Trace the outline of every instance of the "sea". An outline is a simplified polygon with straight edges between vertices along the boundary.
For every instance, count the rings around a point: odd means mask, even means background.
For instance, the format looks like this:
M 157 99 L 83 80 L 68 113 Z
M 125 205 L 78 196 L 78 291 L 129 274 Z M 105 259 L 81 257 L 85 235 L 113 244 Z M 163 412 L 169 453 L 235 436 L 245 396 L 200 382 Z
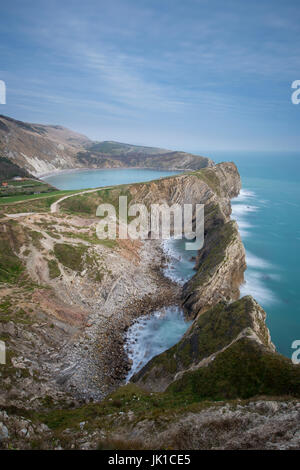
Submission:
M 232 200 L 232 218 L 237 221 L 246 252 L 247 269 L 245 273 L 245 282 L 241 287 L 241 296 L 250 294 L 260 303 L 267 313 L 267 324 L 277 351 L 290 358 L 293 352 L 292 343 L 300 338 L 300 220 L 300 152 L 264 152 L 226 151 L 206 152 L 200 151 L 195 153 L 207 155 L 216 162 L 232 161 L 237 165 L 242 181 L 242 190 L 239 196 Z M 126 347 L 133 364 L 127 380 L 152 358 L 178 342 L 191 323 L 185 321 L 182 310 L 176 306 L 172 306 L 142 318 L 128 329 Z M 79 189 L 146 181 L 176 174 L 176 172 L 139 169 L 115 169 L 111 170 L 87 170 L 56 174 L 43 179 L 61 189 Z M 169 240 L 164 242 L 163 246 L 170 259 L 164 274 L 181 285 L 194 275 L 195 253 L 184 250 L 184 240 Z

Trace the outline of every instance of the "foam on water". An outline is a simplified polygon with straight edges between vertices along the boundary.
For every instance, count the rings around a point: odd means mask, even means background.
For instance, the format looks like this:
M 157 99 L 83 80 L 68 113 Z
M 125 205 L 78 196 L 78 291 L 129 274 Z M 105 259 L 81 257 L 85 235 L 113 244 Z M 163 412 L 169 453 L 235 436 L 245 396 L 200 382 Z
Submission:
M 149 361 L 153 357 L 168 349 L 179 341 L 191 323 L 185 320 L 182 309 L 177 306 L 172 306 L 155 312 L 148 316 L 139 318 L 128 330 L 125 345 L 125 349 L 129 357 L 132 361 L 132 367 L 127 377 L 127 381 Z M 168 262 L 164 269 L 164 275 L 181 286 L 194 275 L 195 257 L 198 251 L 188 250 L 185 249 L 185 239 L 177 240 L 171 238 L 162 242 L 162 248 L 168 258 Z
M 272 269 L 272 264 L 267 261 L 258 257 L 247 250 L 246 251 L 246 256 L 247 264 L 248 268 L 265 269 Z
M 127 381 L 147 363 L 150 359 L 168 349 L 179 341 L 191 323 L 185 320 L 182 309 L 177 306 L 171 306 L 155 312 L 153 314 L 139 318 L 127 331 L 125 349 L 130 360 L 132 360 L 132 367 L 127 376 Z
M 250 295 L 254 297 L 258 302 L 264 306 L 270 305 L 276 302 L 277 300 L 276 294 L 270 289 L 266 287 L 264 281 L 268 276 L 253 270 L 247 269 L 245 276 L 245 283 L 241 286 L 240 290 L 241 298 L 245 295 Z
M 178 240 L 171 238 L 166 240 L 163 240 L 162 245 L 163 250 L 169 259 L 166 265 L 163 270 L 165 276 L 172 280 L 180 285 L 182 285 L 195 274 L 194 268 L 195 264 L 195 258 L 197 254 L 197 250 L 186 250 L 185 245 L 186 239 Z
M 279 276 L 270 272 L 272 270 L 276 269 L 270 262 L 246 250 L 246 257 L 247 269 L 245 273 L 245 281 L 240 290 L 241 296 L 247 295 L 251 295 L 260 303 L 264 306 L 274 303 L 277 299 L 275 293 L 269 288 L 265 284 L 268 279 L 279 280 Z M 240 195 L 232 201 L 232 218 L 237 221 L 240 233 L 242 239 L 246 239 L 252 236 L 251 230 L 254 226 L 251 222 L 251 216 L 260 210 L 260 205 L 265 205 L 267 201 L 257 199 L 255 192 L 242 189 Z

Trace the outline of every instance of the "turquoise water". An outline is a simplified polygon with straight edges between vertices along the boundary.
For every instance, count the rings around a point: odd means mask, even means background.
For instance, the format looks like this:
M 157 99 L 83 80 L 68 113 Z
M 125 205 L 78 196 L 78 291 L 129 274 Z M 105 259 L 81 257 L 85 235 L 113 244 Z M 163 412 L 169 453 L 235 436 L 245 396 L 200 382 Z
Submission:
M 164 271 L 164 275 L 179 284 L 182 285 L 195 274 L 194 265 L 195 267 L 195 258 L 197 254 L 197 251 L 191 250 L 186 250 L 185 247 L 186 239 L 179 240 L 181 239 L 176 240 L 171 238 L 171 239 L 163 241 L 163 249 L 170 259 L 163 271 Z
M 114 185 L 126 184 L 131 183 L 148 181 L 180 173 L 177 171 L 161 171 L 149 169 L 121 169 L 84 170 L 75 171 L 57 174 L 42 178 L 47 182 L 52 185 L 61 190 L 70 190 L 92 188 Z
M 247 256 L 247 270 L 245 274 L 245 283 L 241 288 L 241 296 L 251 294 L 263 307 L 267 314 L 267 324 L 270 330 L 272 340 L 278 351 L 288 357 L 292 354 L 291 344 L 296 339 L 300 339 L 300 223 L 299 219 L 300 199 L 300 153 L 232 152 L 215 152 L 208 155 L 216 162 L 233 161 L 237 164 L 241 176 L 243 188 L 239 197 L 232 201 L 233 212 L 232 217 L 237 220 Z M 194 263 L 190 260 L 194 253 L 184 251 L 184 241 L 171 240 L 164 244 L 166 252 L 171 255 L 172 261 L 164 273 L 180 284 L 192 276 Z M 172 315 L 162 320 L 165 324 L 161 326 L 172 334 Z M 151 336 L 152 324 L 146 322 L 144 326 L 146 328 L 145 335 Z M 138 341 L 140 350 L 144 340 L 142 334 Z M 182 335 L 187 326 L 182 322 Z M 164 349 L 170 348 L 169 342 Z
M 300 302 L 299 298 L 300 272 L 300 224 L 299 220 L 300 198 L 299 176 L 300 172 L 300 153 L 232 152 L 212 152 L 207 155 L 217 162 L 224 161 L 234 161 L 237 165 L 242 178 L 243 190 L 241 194 L 233 203 L 233 217 L 237 219 L 247 254 L 246 282 L 241 291 L 241 295 L 250 294 L 257 299 L 267 312 L 267 323 L 271 333 L 272 340 L 276 346 L 277 350 L 288 357 L 292 355 L 291 344 L 296 339 L 300 339 Z M 55 175 L 44 179 L 60 189 L 78 189 L 145 181 L 171 175 L 178 172 L 137 169 L 118 169 L 116 170 L 91 170 Z M 165 247 L 167 252 L 172 254 L 172 262 L 164 273 L 181 284 L 193 274 L 192 252 L 185 252 L 182 241 L 170 241 Z M 140 345 L 145 341 L 145 350 L 152 352 L 146 354 L 147 360 L 162 351 L 160 346 L 151 348 L 149 344 L 156 339 L 152 336 L 153 328 L 152 318 L 147 318 L 143 324 L 144 333 L 136 339 L 137 349 L 141 349 Z M 172 314 L 158 318 L 162 331 L 168 332 L 164 350 L 176 343 L 179 338 L 175 332 L 173 336 Z M 179 322 L 182 335 L 187 327 L 182 315 L 177 315 L 177 309 L 174 316 L 175 326 Z M 141 360 L 138 354 L 135 363 Z
M 291 344 L 296 339 L 300 339 L 300 224 L 299 220 L 300 200 L 300 153 L 269 153 L 259 152 L 253 153 L 219 152 L 209 154 L 216 162 L 225 161 L 233 161 L 237 164 L 242 180 L 243 191 L 239 197 L 233 201 L 233 216 L 239 223 L 242 239 L 246 248 L 248 269 L 245 274 L 246 283 L 241 290 L 241 295 L 250 294 L 257 299 L 267 312 L 267 324 L 270 330 L 272 340 L 278 351 L 288 357 L 292 354 Z
M 129 357 L 132 361 L 132 367 L 127 377 L 127 381 L 139 370 L 148 363 L 150 359 L 168 349 L 179 341 L 191 323 L 185 321 L 182 309 L 176 306 L 172 306 L 156 312 L 148 316 L 141 317 L 128 329 L 125 349 Z
M 127 377 L 127 381 L 150 360 L 150 359 L 168 349 L 178 342 L 191 324 L 192 323 L 185 320 L 183 310 L 177 306 L 171 306 L 139 319 L 130 327 L 127 333 L 126 348 L 128 356 L 132 361 L 132 367 Z M 185 250 L 185 239 L 179 240 L 170 239 L 163 242 L 163 248 L 169 259 L 167 265 L 164 269 L 164 274 L 171 279 L 181 285 L 195 273 L 194 269 L 195 261 L 192 257 L 196 256 L 197 252 L 192 250 Z

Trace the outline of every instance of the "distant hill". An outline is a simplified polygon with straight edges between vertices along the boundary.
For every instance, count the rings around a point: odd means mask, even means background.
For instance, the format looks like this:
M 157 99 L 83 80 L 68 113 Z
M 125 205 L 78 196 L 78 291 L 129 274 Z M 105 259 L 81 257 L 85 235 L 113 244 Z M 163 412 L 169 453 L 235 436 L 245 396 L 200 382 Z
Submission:
M 92 141 L 85 136 L 58 125 L 45 125 L 22 122 L 0 114 L 0 150 L 3 155 L 15 164 L 36 176 L 58 170 L 80 168 L 105 168 L 128 167 L 140 167 L 166 169 L 198 169 L 213 165 L 212 159 L 179 151 L 173 151 L 152 147 L 139 146 L 111 141 L 96 142 Z
M 162 149 L 154 147 L 150 147 L 144 146 L 134 145 L 112 141 L 105 141 L 101 142 L 95 142 L 87 148 L 91 151 L 94 152 L 106 153 L 112 155 L 118 156 L 125 155 L 129 154 L 133 152 L 137 153 L 150 155 L 159 153 L 161 154 L 169 152 L 169 150 Z

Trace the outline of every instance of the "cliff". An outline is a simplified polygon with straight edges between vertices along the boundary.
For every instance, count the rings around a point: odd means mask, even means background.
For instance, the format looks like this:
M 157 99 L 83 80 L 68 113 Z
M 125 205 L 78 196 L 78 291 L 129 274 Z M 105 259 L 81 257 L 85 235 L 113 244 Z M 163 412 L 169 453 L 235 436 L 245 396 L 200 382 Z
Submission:
M 128 449 L 159 448 L 185 449 L 214 448 L 299 448 L 299 424 L 300 368 L 275 352 L 265 322 L 265 312 L 251 296 L 236 300 L 245 265 L 244 251 L 235 222 L 230 220 L 230 198 L 238 194 L 240 187 L 239 175 L 234 163 L 223 163 L 215 166 L 151 182 L 108 188 L 70 197 L 59 204 L 60 213 L 49 213 L 50 206 L 56 199 L 23 202 L 8 206 L 0 218 L 0 338 L 7 346 L 7 365 L 1 365 L 0 422 L 0 448 Z M 95 236 L 97 206 L 104 201 L 117 205 L 120 194 L 128 196 L 129 203 L 203 203 L 205 207 L 205 243 L 197 258 L 195 275 L 182 289 L 163 277 L 160 269 L 164 260 L 156 241 L 100 240 Z M 151 360 L 133 379 L 136 383 L 124 384 L 129 365 L 123 348 L 125 331 L 135 319 L 162 307 L 181 303 L 194 322 L 178 344 Z M 12 217 L 5 216 L 9 209 Z
M 245 398 L 261 395 L 277 396 L 290 394 L 295 397 L 300 397 L 300 367 L 294 364 L 288 359 L 275 352 L 275 347 L 271 342 L 270 335 L 265 323 L 266 315 L 263 310 L 252 297 L 247 296 L 231 304 L 221 302 L 198 317 L 180 341 L 173 347 L 152 359 L 142 370 L 133 377 L 132 381 L 150 391 L 167 391 L 171 393 L 187 395 L 191 394 L 200 399 L 222 399 Z
M 131 203 L 142 202 L 149 205 L 153 203 L 182 204 L 204 204 L 205 217 L 204 224 L 204 246 L 198 253 L 195 268 L 196 272 L 192 279 L 185 284 L 182 294 L 183 305 L 189 318 L 193 318 L 221 300 L 230 301 L 239 299 L 239 287 L 243 281 L 246 267 L 244 246 L 241 241 L 236 222 L 230 219 L 231 210 L 230 199 L 239 194 L 241 184 L 238 171 L 234 163 L 225 162 L 199 171 L 146 184 L 134 185 L 129 189 Z
M 101 142 L 93 142 L 85 136 L 58 125 L 47 125 L 28 123 L 0 115 L 0 151 L 3 156 L 8 158 L 15 164 L 36 176 L 60 170 L 80 168 L 152 167 L 166 169 L 197 169 L 213 165 L 212 161 L 207 158 L 182 152 L 174 152 L 157 148 L 138 146 L 109 141 Z

